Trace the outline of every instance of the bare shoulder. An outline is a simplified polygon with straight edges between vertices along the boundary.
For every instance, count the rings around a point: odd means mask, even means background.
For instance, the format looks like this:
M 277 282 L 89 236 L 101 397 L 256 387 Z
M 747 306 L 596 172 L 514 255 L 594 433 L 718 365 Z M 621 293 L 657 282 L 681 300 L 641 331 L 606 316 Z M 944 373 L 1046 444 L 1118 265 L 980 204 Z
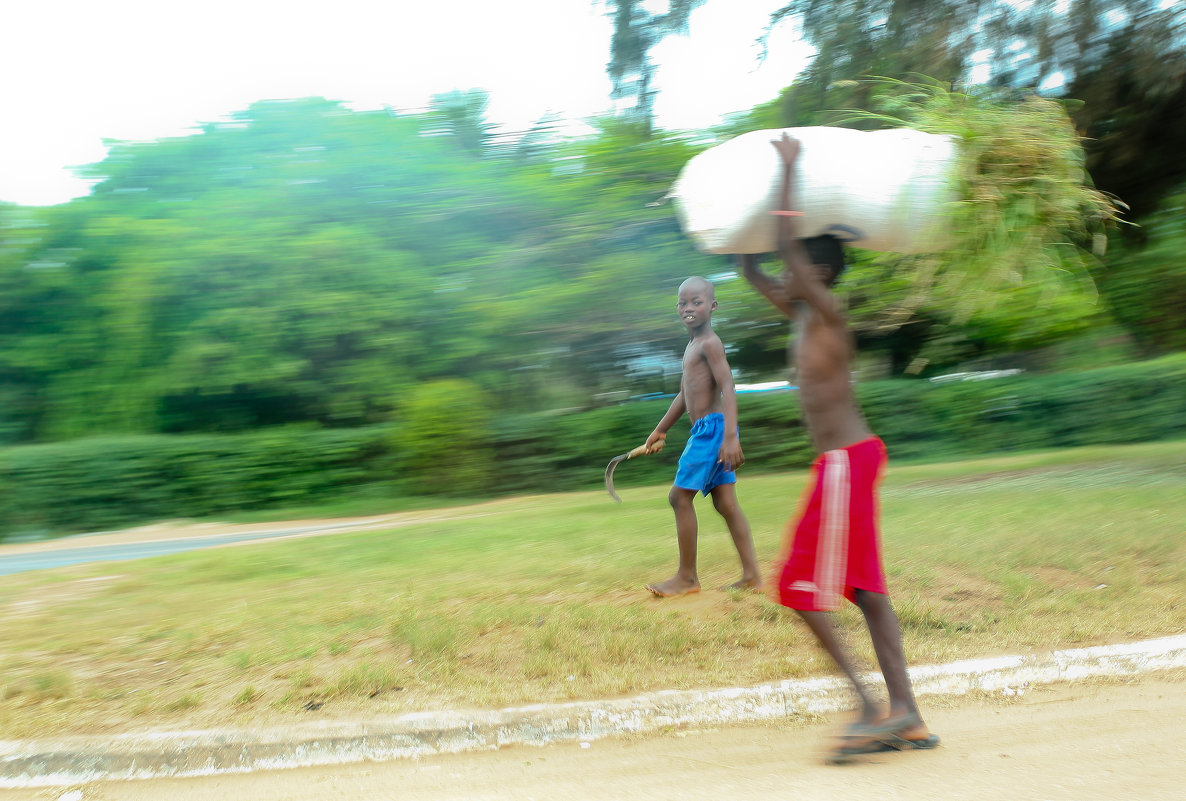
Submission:
M 720 353 L 724 354 L 724 345 L 718 334 L 714 331 L 710 331 L 697 340 L 699 344 L 698 349 L 706 357 Z
M 706 359 L 714 352 L 714 346 L 724 349 L 720 339 L 715 333 L 710 331 L 691 340 L 689 342 L 685 349 L 685 358 Z

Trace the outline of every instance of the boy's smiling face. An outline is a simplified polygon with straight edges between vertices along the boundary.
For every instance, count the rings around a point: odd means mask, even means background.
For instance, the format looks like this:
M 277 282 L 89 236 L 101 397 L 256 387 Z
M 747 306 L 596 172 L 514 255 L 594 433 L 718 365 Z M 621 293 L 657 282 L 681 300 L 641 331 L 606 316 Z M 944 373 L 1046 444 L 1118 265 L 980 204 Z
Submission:
M 717 306 L 714 289 L 710 283 L 702 279 L 689 279 L 680 286 L 677 298 L 677 313 L 686 326 L 690 328 L 698 327 L 710 321 L 712 312 Z

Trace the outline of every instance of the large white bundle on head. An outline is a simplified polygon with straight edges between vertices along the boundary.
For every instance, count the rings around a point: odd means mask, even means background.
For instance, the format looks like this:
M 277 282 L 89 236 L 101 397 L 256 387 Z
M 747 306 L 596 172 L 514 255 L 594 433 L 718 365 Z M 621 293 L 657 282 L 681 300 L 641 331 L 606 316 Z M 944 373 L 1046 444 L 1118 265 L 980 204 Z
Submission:
M 777 250 L 776 217 L 769 213 L 778 207 L 783 162 L 771 142 L 786 132 L 802 144 L 792 184 L 792 201 L 803 216 L 796 218 L 796 234 L 803 237 L 831 234 L 866 249 L 907 254 L 944 250 L 951 232 L 944 220 L 947 203 L 957 199 L 950 181 L 957 154 L 953 137 L 900 129 L 867 132 L 842 128 L 815 126 L 749 132 L 707 149 L 688 161 L 668 194 L 674 201 L 681 226 L 701 251 L 720 254 L 761 253 Z

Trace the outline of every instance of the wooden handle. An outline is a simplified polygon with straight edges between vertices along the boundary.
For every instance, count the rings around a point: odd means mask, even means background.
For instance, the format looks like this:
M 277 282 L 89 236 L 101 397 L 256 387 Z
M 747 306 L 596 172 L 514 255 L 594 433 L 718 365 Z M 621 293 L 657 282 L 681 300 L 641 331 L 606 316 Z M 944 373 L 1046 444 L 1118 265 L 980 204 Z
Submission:
M 626 458 L 628 459 L 647 454 L 647 446 L 648 445 L 644 444 L 633 449 L 627 453 Z

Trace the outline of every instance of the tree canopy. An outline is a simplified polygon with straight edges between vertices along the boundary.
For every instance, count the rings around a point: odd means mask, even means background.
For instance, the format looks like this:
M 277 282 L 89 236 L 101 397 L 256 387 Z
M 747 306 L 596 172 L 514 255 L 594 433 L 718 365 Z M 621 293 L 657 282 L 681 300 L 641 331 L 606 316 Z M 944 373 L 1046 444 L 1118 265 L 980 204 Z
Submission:
M 411 386 L 431 379 L 464 378 L 483 388 L 500 408 L 527 408 L 599 393 L 620 370 L 622 348 L 670 341 L 673 328 L 665 313 L 680 272 L 705 262 L 685 244 L 667 210 L 645 206 L 663 193 L 691 149 L 680 140 L 641 136 L 633 125 L 609 121 L 592 141 L 535 159 L 484 145 L 479 110 L 448 97 L 442 109 L 468 109 L 468 116 L 431 111 L 421 116 L 352 111 L 323 99 L 257 103 L 227 123 L 209 125 L 199 135 L 150 143 L 119 144 L 89 173 L 100 180 L 90 197 L 47 210 L 5 209 L 6 247 L 0 253 L 0 383 L 9 438 L 60 438 L 101 431 L 231 430 L 308 420 L 329 426 L 358 425 L 388 418 Z

